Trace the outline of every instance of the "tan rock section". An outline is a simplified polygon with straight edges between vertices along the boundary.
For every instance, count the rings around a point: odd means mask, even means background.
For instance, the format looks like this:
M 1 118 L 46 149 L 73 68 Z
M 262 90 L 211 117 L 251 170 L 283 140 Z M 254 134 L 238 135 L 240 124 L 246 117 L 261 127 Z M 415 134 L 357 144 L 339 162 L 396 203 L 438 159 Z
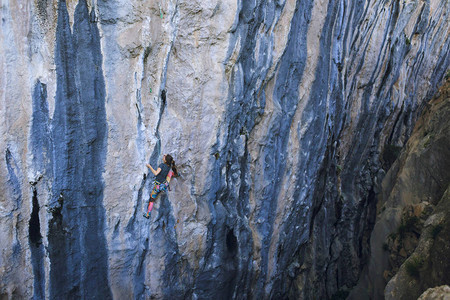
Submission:
M 418 299 L 419 300 L 446 300 L 450 299 L 450 287 L 447 285 L 443 286 L 441 286 L 427 289 Z

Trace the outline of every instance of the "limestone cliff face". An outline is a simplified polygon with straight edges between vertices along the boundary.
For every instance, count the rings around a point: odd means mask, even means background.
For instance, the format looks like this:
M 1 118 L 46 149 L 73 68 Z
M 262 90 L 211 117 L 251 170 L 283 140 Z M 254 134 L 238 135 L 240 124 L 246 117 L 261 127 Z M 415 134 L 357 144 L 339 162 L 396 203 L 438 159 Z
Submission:
M 0 237 L 3 248 L 0 257 L 0 294 L 5 297 L 64 298 L 215 299 L 242 298 L 325 298 L 343 293 L 356 284 L 369 253 L 368 240 L 374 223 L 378 188 L 390 161 L 381 157 L 387 145 L 403 146 L 409 136 L 419 111 L 437 90 L 449 67 L 449 1 L 223 1 L 170 0 L 124 1 L 74 1 L 6 1 L 2 2 L 0 134 Z M 173 154 L 182 176 L 173 181 L 172 191 L 158 198 L 150 221 L 142 217 L 151 189 L 152 178 L 144 164 L 158 165 L 164 152 Z

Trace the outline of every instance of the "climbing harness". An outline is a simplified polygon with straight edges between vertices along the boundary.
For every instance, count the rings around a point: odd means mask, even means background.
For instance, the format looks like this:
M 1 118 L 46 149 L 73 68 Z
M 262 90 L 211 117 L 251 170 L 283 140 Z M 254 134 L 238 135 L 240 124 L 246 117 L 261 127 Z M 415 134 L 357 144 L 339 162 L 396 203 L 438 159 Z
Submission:
M 167 181 L 167 180 L 162 183 L 160 183 L 155 180 L 154 183 L 154 187 L 151 193 L 151 197 L 152 199 L 156 199 L 157 195 L 161 192 L 165 192 L 169 188 L 169 184 Z

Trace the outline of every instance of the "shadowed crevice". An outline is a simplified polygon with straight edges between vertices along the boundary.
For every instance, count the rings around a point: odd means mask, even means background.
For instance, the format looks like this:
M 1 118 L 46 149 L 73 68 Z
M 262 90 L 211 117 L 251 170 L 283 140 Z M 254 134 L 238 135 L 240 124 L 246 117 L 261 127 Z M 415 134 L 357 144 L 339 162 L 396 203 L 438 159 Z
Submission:
M 33 295 L 33 299 L 39 300 L 41 299 L 45 299 L 45 275 L 44 264 L 45 250 L 42 241 L 41 229 L 39 215 L 39 203 L 37 195 L 37 191 L 34 186 L 32 189 L 32 211 L 31 216 L 29 222 L 29 240 L 31 256 L 31 263 L 33 271 L 34 281 L 33 287 L 34 287 Z

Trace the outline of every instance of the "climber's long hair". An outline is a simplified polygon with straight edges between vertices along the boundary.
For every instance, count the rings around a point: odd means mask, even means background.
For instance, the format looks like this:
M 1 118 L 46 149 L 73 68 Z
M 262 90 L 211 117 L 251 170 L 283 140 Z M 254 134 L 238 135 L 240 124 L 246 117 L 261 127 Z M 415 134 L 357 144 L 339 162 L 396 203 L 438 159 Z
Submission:
M 172 170 L 174 173 L 174 177 L 177 177 L 178 175 L 178 174 L 174 159 L 173 158 L 170 154 L 166 154 L 165 157 L 165 163 L 172 168 Z

